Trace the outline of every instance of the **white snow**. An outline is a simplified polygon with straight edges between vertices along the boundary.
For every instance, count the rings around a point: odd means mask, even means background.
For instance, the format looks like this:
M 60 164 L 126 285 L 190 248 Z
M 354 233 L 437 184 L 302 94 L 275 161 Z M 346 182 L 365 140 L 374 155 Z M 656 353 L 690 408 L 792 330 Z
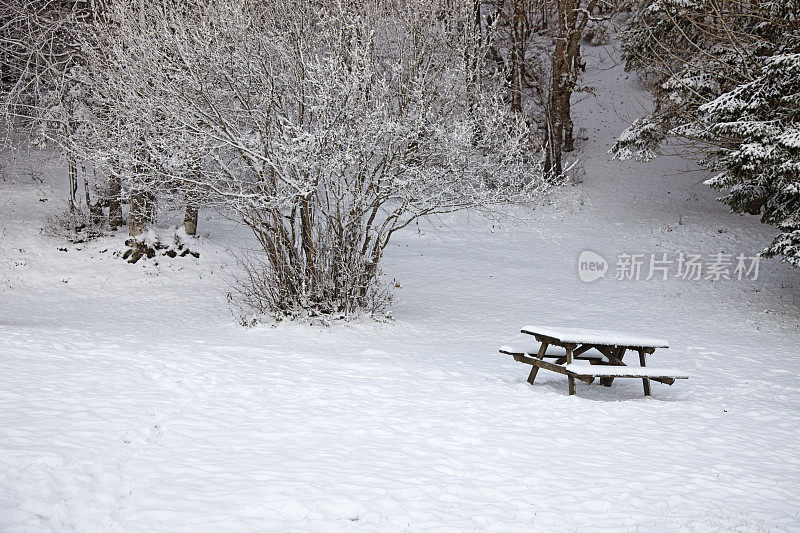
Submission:
M 778 137 L 777 142 L 789 149 L 796 149 L 800 148 L 800 127 L 791 127 L 786 130 Z
M 536 325 L 531 324 L 523 327 L 521 331 L 528 334 L 537 334 L 553 338 L 566 343 L 594 344 L 598 345 L 664 348 L 670 347 L 668 341 L 656 338 L 598 329 L 571 327 Z
M 422 223 L 401 234 L 388 252 L 384 271 L 398 283 L 393 322 L 336 324 L 328 328 L 285 323 L 245 329 L 237 324 L 226 297 L 237 263 L 227 247 L 243 243 L 248 234 L 224 218 L 200 221 L 199 259 L 159 257 L 131 265 L 112 255 L 123 247 L 117 238 L 67 245 L 26 221 L 62 211 L 66 184 L 46 173 L 54 164 L 32 159 L 5 161 L 0 182 L 0 531 L 475 531 L 800 531 L 800 424 L 798 271 L 776 261 L 762 261 L 758 281 L 619 281 L 610 276 L 587 284 L 578 280 L 576 264 L 581 251 L 592 249 L 611 261 L 618 253 L 754 252 L 775 233 L 752 217 L 732 216 L 700 182 L 703 176 L 670 156 L 647 164 L 608 161 L 606 152 L 627 118 L 638 115 L 636 82 L 600 48 L 587 48 L 586 83 L 599 89 L 573 106 L 589 137 L 577 151 L 586 170 L 582 183 L 557 191 L 550 206 L 518 212 L 534 222 L 499 226 L 462 216 Z M 534 386 L 525 383 L 529 367 L 497 354 L 497 346 L 530 319 L 553 325 L 655 333 L 672 341 L 671 350 L 657 350 L 647 363 L 685 369 L 692 378 L 669 387 L 655 382 L 647 399 L 638 380 L 616 380 L 611 388 L 577 382 L 577 396 L 568 396 L 564 375 L 541 371 Z

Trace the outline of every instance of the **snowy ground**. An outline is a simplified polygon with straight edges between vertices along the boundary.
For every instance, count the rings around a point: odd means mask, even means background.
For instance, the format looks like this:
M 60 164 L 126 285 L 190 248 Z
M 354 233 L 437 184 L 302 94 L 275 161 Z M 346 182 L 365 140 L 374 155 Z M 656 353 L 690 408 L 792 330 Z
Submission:
M 636 114 L 637 85 L 599 49 L 591 49 L 587 80 L 603 88 L 576 106 L 590 137 L 579 149 L 586 171 L 581 184 L 557 191 L 550 204 L 531 213 L 533 224 L 495 225 L 466 216 L 420 224 L 396 239 L 385 268 L 398 282 L 393 322 L 345 324 L 327 328 L 285 324 L 243 329 L 226 301 L 227 281 L 236 267 L 230 252 L 246 235 L 230 222 L 214 219 L 201 228 L 200 258 L 167 258 L 131 265 L 112 255 L 122 244 L 113 239 L 67 246 L 25 221 L 34 213 L 41 220 L 63 208 L 64 182 L 48 178 L 41 162 L 6 160 L 0 191 L 0 531 L 192 531 L 603 530 L 800 531 L 800 353 L 798 271 L 764 260 L 758 281 L 614 280 L 613 263 L 605 279 L 583 284 L 577 276 L 577 255 L 588 248 L 612 261 L 619 253 L 754 253 L 772 232 L 752 218 L 731 216 L 681 160 L 667 158 L 650 164 L 609 162 L 605 153 L 626 116 Z M 564 376 L 542 371 L 534 387 L 524 382 L 529 368 L 497 353 L 497 348 L 527 322 L 617 329 L 667 338 L 672 346 L 653 355 L 651 365 L 686 370 L 692 378 L 669 387 L 654 382 L 652 398 L 642 398 L 641 381 L 620 379 L 612 388 L 577 383 L 577 396 L 569 397 Z

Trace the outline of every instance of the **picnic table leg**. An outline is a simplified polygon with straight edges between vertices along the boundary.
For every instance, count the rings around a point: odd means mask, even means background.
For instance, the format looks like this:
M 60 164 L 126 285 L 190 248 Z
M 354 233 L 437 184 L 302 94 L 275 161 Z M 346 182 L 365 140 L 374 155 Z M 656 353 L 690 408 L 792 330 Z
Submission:
M 622 363 L 622 359 L 624 355 L 626 348 L 620 347 L 615 350 L 612 350 L 615 359 L 617 359 L 619 363 Z M 600 384 L 609 387 L 613 384 L 614 377 L 604 377 L 600 379 Z M 611 359 L 609 362 L 611 365 L 618 366 Z M 621 365 L 624 366 L 624 364 Z
M 533 365 L 527 380 L 528 384 L 533 384 L 538 373 L 539 367 Z M 545 342 L 543 342 L 540 347 L 537 356 L 540 360 L 543 358 L 549 345 Z
M 650 381 L 647 377 L 642 378 L 644 393 L 645 396 L 651 396 L 650 385 Z M 646 367 L 645 352 L 642 348 L 638 350 L 639 355 L 639 359 L 641 367 Z
M 568 377 L 569 391 L 569 395 L 575 395 L 575 379 L 573 375 L 569 375 Z M 569 365 L 573 364 L 573 348 L 570 346 L 566 346 L 566 354 L 567 364 Z

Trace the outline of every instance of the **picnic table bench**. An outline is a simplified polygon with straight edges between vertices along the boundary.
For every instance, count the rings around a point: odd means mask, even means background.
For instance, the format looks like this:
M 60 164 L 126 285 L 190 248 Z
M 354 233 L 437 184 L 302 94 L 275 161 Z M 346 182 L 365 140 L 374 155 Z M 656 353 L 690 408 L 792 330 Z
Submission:
M 575 395 L 575 379 L 592 384 L 597 377 L 602 385 L 611 386 L 615 378 L 642 378 L 645 396 L 650 396 L 650 380 L 672 385 L 676 379 L 687 379 L 689 375 L 678 370 L 646 367 L 646 356 L 654 353 L 656 348 L 669 348 L 669 343 L 665 340 L 590 329 L 526 325 L 521 329 L 521 333 L 532 336 L 533 339 L 503 345 L 499 352 L 513 356 L 515 360 L 532 366 L 527 382 L 533 384 L 540 368 L 567 375 L 570 395 Z M 629 367 L 622 361 L 628 350 L 638 352 L 640 367 Z M 581 365 L 574 363 L 581 360 L 589 361 L 589 365 Z M 552 363 L 544 359 L 556 359 Z

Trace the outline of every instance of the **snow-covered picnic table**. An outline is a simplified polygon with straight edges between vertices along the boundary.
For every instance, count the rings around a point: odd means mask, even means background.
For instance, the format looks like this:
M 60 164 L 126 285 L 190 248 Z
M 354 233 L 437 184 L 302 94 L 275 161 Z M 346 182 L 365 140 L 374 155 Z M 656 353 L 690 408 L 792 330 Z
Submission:
M 678 370 L 646 367 L 646 356 L 654 353 L 656 348 L 668 348 L 670 343 L 661 339 L 601 330 L 537 325 L 525 325 L 520 332 L 535 337 L 531 339 L 502 346 L 499 352 L 513 356 L 516 361 L 531 365 L 532 369 L 527 380 L 532 385 L 540 368 L 567 375 L 570 395 L 575 395 L 575 378 L 590 384 L 598 377 L 602 385 L 611 386 L 615 378 L 642 378 L 645 396 L 650 396 L 650 380 L 672 385 L 676 379 L 687 379 L 688 375 Z M 640 367 L 629 367 L 622 361 L 628 350 L 638 352 Z M 575 364 L 581 360 L 589 361 L 589 365 Z M 556 362 L 544 361 L 548 358 Z

